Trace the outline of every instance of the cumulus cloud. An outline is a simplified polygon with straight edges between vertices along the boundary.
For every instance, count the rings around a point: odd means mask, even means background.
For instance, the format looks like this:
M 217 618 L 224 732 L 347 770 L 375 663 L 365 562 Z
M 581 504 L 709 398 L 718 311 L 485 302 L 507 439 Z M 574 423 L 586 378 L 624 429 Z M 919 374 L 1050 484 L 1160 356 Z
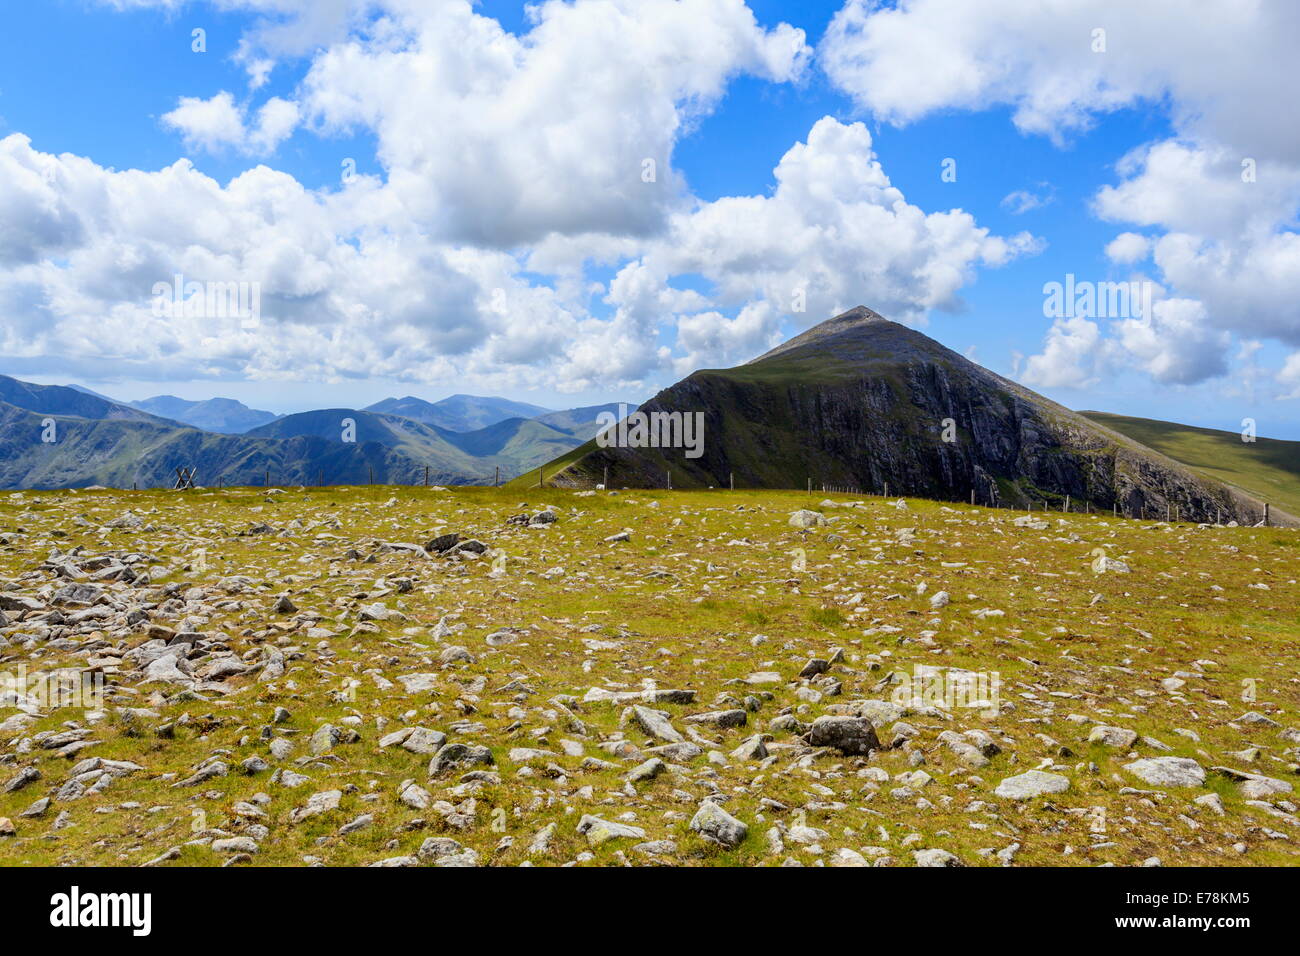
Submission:
M 460 0 L 434 4 L 393 4 L 389 16 L 316 57 L 302 85 L 302 110 L 323 134 L 366 128 L 378 137 L 378 157 L 403 204 L 427 229 L 454 240 L 510 247 L 556 235 L 649 235 L 661 229 L 670 209 L 685 198 L 686 185 L 671 163 L 674 145 L 691 124 L 714 107 L 731 79 L 743 73 L 782 83 L 800 77 L 810 56 L 801 31 L 784 24 L 767 31 L 740 0 L 607 0 L 567 3 L 552 0 L 530 8 L 535 24 L 526 36 L 516 36 Z
M 1145 259 L 1149 256 L 1151 248 L 1151 242 L 1143 235 L 1131 232 L 1123 232 L 1105 246 L 1105 254 L 1111 262 L 1122 265 L 1132 264 Z
M 400 237 L 369 225 L 381 190 L 370 180 L 337 194 L 313 194 L 287 175 L 259 165 L 222 186 L 183 160 L 156 172 L 109 170 L 81 158 L 38 153 L 22 135 L 0 139 L 0 208 L 27 212 L 12 222 L 21 234 L 48 235 L 46 253 L 58 250 L 58 258 L 18 264 L 0 274 L 0 312 L 16 318 L 3 327 L 6 356 L 99 355 L 117 362 L 116 372 L 145 372 L 156 360 L 184 361 L 195 375 L 237 372 L 250 375 L 337 376 L 418 373 L 499 338 L 506 323 L 485 308 L 492 289 L 524 284 L 511 257 L 441 246 L 408 231 Z M 253 331 L 223 316 L 155 314 L 152 290 L 177 275 L 198 283 L 254 282 L 260 291 L 263 323 Z M 52 168 L 64 201 L 50 204 L 48 180 L 29 171 Z M 11 307 L 39 302 L 39 311 Z
M 1123 158 L 1116 169 L 1123 178 L 1119 185 L 1102 187 L 1093 204 L 1100 218 L 1189 233 L 1226 238 L 1282 225 L 1292 218 L 1300 195 L 1300 165 L 1243 158 L 1240 151 L 1224 146 L 1206 146 L 1177 141 L 1165 141 L 1133 151 Z
M 1282 369 L 1276 374 L 1276 381 L 1283 388 L 1283 393 L 1279 397 L 1286 399 L 1295 399 L 1300 398 L 1300 352 L 1292 352 L 1286 359 Z
M 231 93 L 223 91 L 208 99 L 181 97 L 177 108 L 163 115 L 163 124 L 179 131 L 189 149 L 215 152 L 227 148 L 254 155 L 271 154 L 299 123 L 299 108 L 295 103 L 278 97 L 269 98 L 256 112 L 256 119 L 249 123 L 248 110 L 236 104 Z
M 1226 354 L 1230 343 L 1228 332 L 1217 332 L 1207 326 L 1204 306 L 1196 300 L 1173 298 L 1156 302 L 1149 317 L 1122 320 L 1116 323 L 1119 344 L 1133 364 L 1147 372 L 1155 381 L 1164 384 L 1193 384 L 1209 378 L 1225 374 L 1227 370 Z
M 83 237 L 82 223 L 72 204 L 73 197 L 61 181 L 62 165 L 55 157 L 39 154 L 30 149 L 30 139 L 16 134 L 0 141 L 0 182 L 7 182 L 7 187 L 0 184 L 0 221 L 5 225 L 0 231 L 0 267 L 36 262 L 46 256 L 55 255 L 80 243 Z
M 768 301 L 746 304 L 733 319 L 715 310 L 682 316 L 677 321 L 677 342 L 683 353 L 675 359 L 675 373 L 684 376 L 702 367 L 728 367 L 748 360 L 780 343 L 780 315 Z
M 1107 221 L 1136 225 L 1158 233 L 1149 240 L 1128 232 L 1109 243 L 1105 252 L 1115 264 L 1134 264 L 1150 253 L 1173 297 L 1198 303 L 1165 307 L 1181 338 L 1167 341 L 1168 356 L 1160 361 L 1149 355 L 1159 322 L 1115 328 L 1122 348 L 1148 355 L 1138 363 L 1160 381 L 1181 381 L 1220 374 L 1223 366 L 1207 356 L 1224 331 L 1300 344 L 1300 246 L 1293 228 L 1300 201 L 1300 125 L 1277 120 L 1290 112 L 1300 86 L 1290 61 L 1300 39 L 1300 6 L 1280 0 L 1243 4 L 1230 0 L 1205 0 L 1190 18 L 1179 0 L 1062 0 L 1048 5 L 1026 0 L 912 0 L 892 7 L 867 0 L 849 0 L 829 27 L 819 51 L 825 73 L 861 107 L 889 123 L 904 124 L 943 109 L 1009 108 L 1018 129 L 1062 143 L 1117 109 L 1147 104 L 1167 110 L 1175 137 L 1136 148 L 1115 167 L 1120 181 L 1100 189 L 1092 206 Z M 1062 329 L 1053 328 L 1044 355 L 1027 366 L 1046 379 L 1064 352 Z
M 0 327 L 0 349 L 10 369 L 52 364 L 147 378 L 226 376 L 333 381 L 372 376 L 427 382 L 471 375 L 481 383 L 575 391 L 645 385 L 704 366 L 734 364 L 770 348 L 789 325 L 807 325 L 860 302 L 916 325 L 933 309 L 960 309 L 962 289 L 977 273 L 1038 249 L 1031 235 L 995 236 L 962 210 L 928 212 L 908 202 L 882 169 L 866 126 L 823 118 L 778 161 L 770 194 L 697 201 L 672 161 L 676 145 L 742 75 L 787 84 L 805 76 L 810 54 L 801 29 L 760 26 L 742 0 L 551 0 L 529 7 L 530 28 L 513 34 L 465 0 L 358 0 L 309 4 L 298 0 L 217 0 L 217 6 L 260 15 L 239 46 L 253 93 L 181 98 L 163 120 L 192 149 L 270 158 L 289 135 L 373 134 L 381 175 L 358 175 L 337 189 L 314 190 L 263 164 L 220 184 L 183 159 L 156 171 L 107 169 L 87 158 L 41 153 L 19 134 L 0 141 L 0 314 L 17 317 Z M 180 274 L 186 281 L 255 283 L 260 292 L 261 320 L 253 329 L 217 316 L 157 314 L 151 290 Z M 292 92 L 258 102 L 256 91 L 284 57 L 305 57 L 304 79 Z M 607 285 L 593 279 L 594 266 L 613 269 Z M 165 0 L 121 0 L 119 5 L 166 6 Z
M 1184 133 L 1242 145 L 1251 143 L 1257 155 L 1295 155 L 1300 149 L 1300 129 L 1276 120 L 1296 83 L 1290 63 L 1300 29 L 1300 8 L 1283 0 L 1245 4 L 1232 0 L 1204 0 L 1190 17 L 1182 0 L 1062 0 L 1049 4 L 1026 0 L 913 0 L 890 7 L 874 0 L 849 0 L 832 21 L 819 49 L 823 67 L 833 82 L 863 108 L 888 121 L 905 124 L 940 109 L 1010 107 L 1018 128 L 1059 138 L 1094 124 L 1097 115 L 1142 102 L 1169 102 L 1173 120 Z
M 1027 357 L 1021 377 L 1025 383 L 1034 386 L 1085 389 L 1100 381 L 1106 358 L 1100 327 L 1096 322 L 1083 318 L 1056 319 L 1048 332 L 1042 353 Z
M 727 197 L 675 216 L 668 237 L 652 256 L 674 273 L 699 273 L 715 283 L 722 303 L 742 304 L 761 299 L 797 321 L 818 321 L 858 304 L 866 304 L 891 318 L 923 325 L 928 310 L 960 308 L 959 292 L 978 266 L 998 266 L 1039 247 L 1027 232 L 1007 238 L 992 235 L 963 210 L 928 213 L 909 203 L 889 179 L 873 151 L 871 134 L 862 123 L 845 124 L 826 116 L 813 125 L 806 142 L 794 144 L 773 171 L 777 186 L 770 196 Z

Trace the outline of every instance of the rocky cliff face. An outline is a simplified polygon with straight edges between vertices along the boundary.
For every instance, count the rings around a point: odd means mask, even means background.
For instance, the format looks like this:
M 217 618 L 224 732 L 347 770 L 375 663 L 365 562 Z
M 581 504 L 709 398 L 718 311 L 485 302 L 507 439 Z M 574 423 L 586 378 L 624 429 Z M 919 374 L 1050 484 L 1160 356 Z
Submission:
M 1073 509 L 1091 508 L 1153 518 L 1175 513 L 1184 520 L 1256 522 L 1260 508 L 1162 456 L 973 363 L 922 334 L 860 307 L 822 324 L 748 364 L 726 371 L 700 371 L 659 394 L 640 410 L 645 413 L 704 413 L 703 455 L 689 459 L 681 449 L 584 447 L 585 453 L 553 480 L 580 485 L 608 478 L 612 486 L 646 487 L 726 487 L 734 474 L 735 487 L 834 488 L 961 501 L 1017 507 L 1062 507 L 1068 495 Z

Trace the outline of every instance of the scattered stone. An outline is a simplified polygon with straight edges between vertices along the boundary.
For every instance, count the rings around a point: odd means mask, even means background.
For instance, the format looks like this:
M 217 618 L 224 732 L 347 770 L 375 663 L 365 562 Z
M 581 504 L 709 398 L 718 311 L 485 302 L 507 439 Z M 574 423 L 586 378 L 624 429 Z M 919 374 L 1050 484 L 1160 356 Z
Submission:
M 704 838 L 732 850 L 745 840 L 748 833 L 748 826 L 725 811 L 715 802 L 706 800 L 700 806 L 690 822 L 690 828 Z
M 1129 729 L 1099 725 L 1092 730 L 1088 737 L 1088 743 L 1099 743 L 1105 746 L 1125 750 L 1130 749 L 1138 738 L 1137 732 Z
M 994 791 L 995 795 L 1004 799 L 1023 800 L 1046 794 L 1057 794 L 1066 792 L 1070 786 L 1070 780 L 1062 775 L 1034 770 L 1004 779 Z
M 864 755 L 881 748 L 875 729 L 871 721 L 865 718 L 842 716 L 821 716 L 814 721 L 807 735 L 808 744 L 815 747 L 832 747 L 847 755 Z
M 590 845 L 594 847 L 614 839 L 629 838 L 644 840 L 647 833 L 641 828 L 621 823 L 608 821 L 592 815 L 582 815 L 577 828 L 577 832 L 586 836 Z
M 788 524 L 793 527 L 803 530 L 824 525 L 826 524 L 826 520 L 820 513 L 809 510 L 800 510 L 791 514 L 789 518 Z
M 1156 757 L 1138 760 L 1124 765 L 1125 770 L 1147 783 L 1156 786 L 1197 787 L 1204 785 L 1207 772 L 1195 761 L 1187 758 L 1165 757 Z

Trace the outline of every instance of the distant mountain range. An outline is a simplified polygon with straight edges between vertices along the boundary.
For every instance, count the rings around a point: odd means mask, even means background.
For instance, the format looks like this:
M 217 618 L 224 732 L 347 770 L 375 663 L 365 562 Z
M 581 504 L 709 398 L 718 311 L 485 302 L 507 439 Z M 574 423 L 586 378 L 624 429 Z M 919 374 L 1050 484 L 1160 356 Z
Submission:
M 279 417 L 224 398 L 193 402 L 166 395 L 138 402 L 119 402 L 77 386 L 38 386 L 0 375 L 0 488 L 80 487 L 95 484 L 118 487 L 171 485 L 176 467 L 196 467 L 198 484 L 240 485 L 306 483 L 417 483 L 427 479 L 439 485 L 502 482 L 578 445 L 595 434 L 598 414 L 618 408 L 613 404 L 555 412 L 507 399 L 458 395 L 433 404 L 414 398 L 385 400 L 373 407 L 398 407 L 461 426 L 485 420 L 488 424 L 469 430 L 371 410 L 325 409 Z M 509 413 L 538 411 L 551 422 Z
M 208 431 L 231 434 L 240 434 L 275 420 L 277 416 L 271 412 L 253 409 L 236 400 L 225 398 L 216 398 L 200 401 L 192 401 L 166 395 L 129 403 L 132 407 Z
M 837 488 L 889 494 L 1017 507 L 1088 508 L 1156 518 L 1176 514 L 1184 520 L 1257 522 L 1262 516 L 1262 501 L 1138 442 L 1121 431 L 1085 417 L 973 363 L 921 333 L 860 307 L 828 320 L 746 364 L 731 369 L 698 371 L 655 396 L 639 410 L 651 420 L 702 416 L 704 440 L 690 457 L 684 447 L 650 447 L 628 430 L 626 440 L 611 448 L 592 440 L 544 465 L 547 483 L 588 487 L 605 479 L 614 487 L 665 487 L 670 475 L 674 487 L 727 487 L 733 476 L 737 488 Z M 536 470 L 515 480 L 520 487 L 538 481 Z
M 544 407 L 498 398 L 457 394 L 433 403 L 411 396 L 399 399 L 390 398 L 366 407 L 364 411 L 397 415 L 452 431 L 470 432 L 513 418 L 531 419 L 553 411 Z

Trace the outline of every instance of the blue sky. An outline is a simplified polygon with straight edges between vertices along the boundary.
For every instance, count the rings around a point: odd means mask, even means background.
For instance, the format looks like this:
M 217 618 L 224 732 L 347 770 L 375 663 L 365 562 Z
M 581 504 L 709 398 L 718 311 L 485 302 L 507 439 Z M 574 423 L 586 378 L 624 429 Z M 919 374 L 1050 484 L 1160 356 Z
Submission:
M 368 403 L 391 394 L 492 393 L 554 407 L 645 397 L 699 365 L 732 365 L 843 307 L 865 303 L 1068 405 L 1236 429 L 1251 416 L 1262 434 L 1300 439 L 1300 328 L 1296 225 L 1297 145 L 1264 125 L 1295 82 L 1279 74 L 1276 105 L 1232 88 L 1231 62 L 1218 86 L 1189 67 L 1207 39 L 1180 28 L 1173 4 L 1164 23 L 1130 17 L 1123 4 L 1079 1 L 1075 15 L 1035 21 L 1031 4 L 995 0 L 980 24 L 956 3 L 760 2 L 692 1 L 696 17 L 711 19 L 694 50 L 657 0 L 617 0 L 626 22 L 611 22 L 586 2 L 528 13 L 521 2 L 446 3 L 438 21 L 401 3 L 332 3 L 347 14 L 336 22 L 313 23 L 294 0 L 49 2 L 8 4 L 0 48 L 0 139 L 17 174 L 0 179 L 0 205 L 18 239 L 0 247 L 0 372 L 36 381 L 77 382 L 118 397 L 227 395 L 277 412 Z M 265 301 L 260 329 L 250 336 L 153 322 L 147 280 L 209 268 L 259 282 Z M 1073 324 L 1043 315 L 1044 285 L 1071 275 L 1092 282 L 1147 279 L 1160 287 L 1155 316 L 1091 316 Z M 1285 4 L 1266 4 L 1254 22 L 1234 24 L 1243 64 L 1267 57 L 1269 44 L 1295 37 Z M 621 176 L 644 143 L 664 172 L 648 205 Z M 488 17 L 534 58 L 498 72 L 501 38 L 484 40 Z M 256 137 L 257 112 L 271 100 L 293 115 L 292 128 Z M 1268 181 L 1248 192 L 1236 182 L 1239 156 L 1255 156 Z M 447 82 L 418 85 L 461 54 L 478 65 Z M 809 313 L 792 313 L 779 298 L 809 275 Z M 505 102 L 520 124 L 518 137 L 478 117 Z M 908 210 L 900 214 L 867 170 L 875 162 Z M 778 191 L 774 168 L 802 143 L 806 148 Z M 658 52 L 621 59 L 607 55 L 611 39 Z M 339 164 L 351 157 L 365 192 L 344 189 Z M 1091 24 L 1105 25 L 1110 50 L 1089 51 Z M 957 224 L 912 220 L 953 209 L 968 214 Z M 349 48 L 362 50 L 364 67 L 331 68 Z M 211 204 L 192 205 L 206 177 L 216 184 Z M 881 215 L 884 255 L 864 226 Z M 799 57 L 788 58 L 790 28 L 803 31 Z M 191 52 L 193 29 L 206 30 L 206 53 Z M 1142 253 L 1107 249 L 1122 234 Z M 386 40 L 375 36 L 379 16 L 396 25 Z M 956 160 L 956 181 L 940 178 L 944 159 Z M 505 314 L 484 305 L 503 289 Z M 783 247 L 813 234 L 797 255 Z M 193 169 L 165 175 L 183 157 Z M 763 244 L 745 232 L 771 229 Z

